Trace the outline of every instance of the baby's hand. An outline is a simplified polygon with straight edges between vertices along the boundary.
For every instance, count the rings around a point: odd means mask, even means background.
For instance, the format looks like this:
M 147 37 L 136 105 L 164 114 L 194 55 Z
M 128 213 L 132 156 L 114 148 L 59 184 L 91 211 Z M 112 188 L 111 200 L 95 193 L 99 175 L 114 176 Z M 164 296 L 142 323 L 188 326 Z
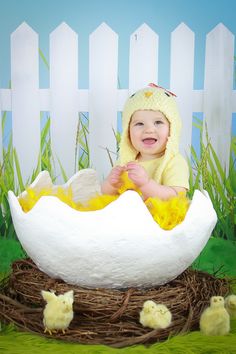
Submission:
M 121 166 L 117 166 L 113 168 L 107 178 L 107 179 L 111 186 L 116 187 L 114 188 L 119 188 L 122 184 L 121 178 L 121 174 L 125 171 L 125 168 Z
M 145 169 L 141 166 L 134 162 L 129 162 L 126 166 L 126 170 L 128 173 L 128 177 L 134 182 L 137 187 L 141 187 L 145 185 L 149 182 L 150 179 Z

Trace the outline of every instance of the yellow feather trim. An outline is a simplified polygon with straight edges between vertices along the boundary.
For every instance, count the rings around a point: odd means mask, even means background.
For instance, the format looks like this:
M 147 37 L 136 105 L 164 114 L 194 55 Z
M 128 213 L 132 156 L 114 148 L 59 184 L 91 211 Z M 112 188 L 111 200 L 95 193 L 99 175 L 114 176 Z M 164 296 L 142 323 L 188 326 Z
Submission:
M 92 198 L 83 204 L 74 202 L 71 188 L 65 189 L 59 187 L 53 190 L 51 189 L 43 189 L 37 193 L 33 188 L 27 188 L 25 195 L 18 198 L 20 204 L 24 212 L 30 211 L 41 197 L 46 196 L 55 196 L 70 207 L 79 211 L 93 211 L 102 209 L 115 200 L 120 196 L 104 195 L 98 195 Z M 144 202 L 154 219 L 163 229 L 167 230 L 171 229 L 183 221 L 189 206 L 190 202 L 184 193 L 179 193 L 179 195 L 164 201 L 157 198 L 149 198 Z M 134 190 L 140 194 L 141 193 L 131 180 L 129 180 L 127 172 L 122 175 L 123 184 L 119 191 L 119 195 L 130 189 Z
M 128 190 L 133 190 L 140 194 L 140 195 L 142 194 L 141 192 L 135 184 L 130 180 L 128 176 L 128 172 L 123 172 L 121 176 L 122 186 L 119 188 L 118 193 L 121 194 Z
M 98 195 L 92 198 L 83 205 L 80 205 L 77 209 L 77 210 L 82 211 L 93 211 L 102 209 L 112 202 L 116 200 L 120 196 L 114 195 Z
M 172 229 L 183 221 L 189 207 L 190 202 L 188 198 L 186 197 L 184 193 L 179 193 L 178 196 L 171 198 L 167 200 L 162 200 L 158 198 L 149 198 L 144 202 L 152 215 L 154 219 L 163 229 L 168 230 Z
M 58 198 L 63 202 L 75 209 L 77 209 L 77 205 L 73 200 L 73 196 L 72 189 L 70 188 L 64 189 L 61 187 L 56 188 L 58 189 L 52 190 L 51 188 L 47 189 L 43 189 L 39 191 L 41 192 L 37 192 L 32 188 L 26 188 L 26 192 L 28 192 L 23 196 L 19 196 L 18 200 L 24 212 L 26 212 L 30 211 L 41 197 L 46 196 L 54 196 Z

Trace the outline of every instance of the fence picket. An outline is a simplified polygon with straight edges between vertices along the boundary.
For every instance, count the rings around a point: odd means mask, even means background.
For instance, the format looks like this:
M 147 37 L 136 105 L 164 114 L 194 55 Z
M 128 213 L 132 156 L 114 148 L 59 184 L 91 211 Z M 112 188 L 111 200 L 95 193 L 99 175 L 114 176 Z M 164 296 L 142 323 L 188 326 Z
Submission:
M 170 88 L 176 95 L 183 125 L 180 141 L 180 151 L 185 155 L 189 156 L 190 152 L 191 141 L 192 123 L 193 101 L 193 94 L 194 60 L 194 34 L 183 22 L 171 33 L 171 53 L 170 76 Z
M 103 23 L 90 35 L 89 50 L 89 136 L 90 156 L 91 166 L 97 170 L 98 174 L 101 178 L 107 175 L 111 168 L 106 148 L 115 153 L 116 151 L 116 141 L 112 129 L 117 130 L 117 94 L 118 72 L 118 37 L 116 33 L 112 31 L 110 27 Z M 116 159 L 116 155 L 112 154 L 113 159 Z
M 232 116 L 232 97 L 233 77 L 234 37 L 230 31 L 222 24 L 219 24 L 207 35 L 206 44 L 205 78 L 204 89 L 204 94 L 203 109 L 209 136 L 212 144 L 222 165 L 227 172 L 229 168 L 230 143 Z
M 131 94 L 137 90 L 146 86 L 150 83 L 158 83 L 158 46 L 159 40 L 158 36 L 150 27 L 145 24 L 143 24 L 131 35 L 130 42 L 129 77 L 129 93 Z
M 38 59 L 38 36 L 26 23 L 22 23 L 11 35 L 11 83 L 12 87 L 11 91 L 12 95 L 12 124 L 13 146 L 16 150 L 21 168 L 21 172 L 24 183 L 32 175 L 32 171 L 36 167 L 40 151 L 40 118 L 39 95 L 39 82 Z
M 78 42 L 77 35 L 66 23 L 62 23 L 50 34 L 50 92 L 51 128 L 50 126 L 52 152 L 54 157 L 56 176 L 58 176 L 57 181 L 62 181 L 61 174 L 60 163 L 69 178 L 75 171 L 75 163 L 74 159 L 76 143 L 76 134 L 78 122 Z

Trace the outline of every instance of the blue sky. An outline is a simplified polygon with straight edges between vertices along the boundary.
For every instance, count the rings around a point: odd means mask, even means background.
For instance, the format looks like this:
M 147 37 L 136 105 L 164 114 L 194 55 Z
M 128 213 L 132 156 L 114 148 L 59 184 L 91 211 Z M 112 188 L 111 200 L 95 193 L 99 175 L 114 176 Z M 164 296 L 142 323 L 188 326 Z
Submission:
M 80 47 L 79 68 L 80 72 L 79 83 L 80 88 L 88 88 L 88 42 L 89 34 L 95 30 L 102 22 L 106 22 L 119 36 L 119 78 L 122 88 L 126 88 L 128 83 L 128 62 L 129 36 L 145 21 L 153 30 L 159 34 L 159 42 L 160 46 L 159 55 L 159 84 L 169 88 L 169 42 L 171 33 L 182 21 L 195 32 L 195 41 L 196 45 L 195 54 L 195 70 L 194 87 L 200 90 L 203 86 L 205 39 L 206 34 L 221 22 L 236 36 L 236 22 L 235 18 L 236 4 L 235 0 L 211 0 L 207 2 L 203 0 L 194 1 L 188 0 L 172 0 L 166 1 L 158 0 L 56 0 L 0 0 L 0 87 L 7 87 L 10 77 L 9 59 L 10 55 L 10 34 L 25 20 L 39 35 L 40 47 L 48 60 L 48 36 L 63 20 L 79 35 Z M 48 87 L 48 73 L 44 65 L 40 62 L 40 87 Z

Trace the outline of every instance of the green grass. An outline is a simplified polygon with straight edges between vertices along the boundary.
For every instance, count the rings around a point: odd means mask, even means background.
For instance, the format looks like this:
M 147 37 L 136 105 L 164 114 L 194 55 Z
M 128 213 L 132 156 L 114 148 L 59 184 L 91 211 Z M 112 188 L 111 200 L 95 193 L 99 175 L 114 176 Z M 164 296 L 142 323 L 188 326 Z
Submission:
M 202 132 L 202 126 L 200 121 L 198 121 L 198 127 L 201 133 L 200 144 L 201 149 L 200 158 L 192 146 L 191 148 L 191 160 L 189 160 L 190 174 L 190 185 L 189 196 L 191 197 L 196 189 L 202 190 L 203 189 L 207 191 L 211 199 L 214 208 L 217 214 L 218 220 L 215 228 L 213 232 L 213 236 L 234 241 L 236 241 L 236 160 L 236 137 L 233 137 L 231 141 L 231 148 L 229 172 L 227 174 L 222 166 L 214 150 L 207 133 L 207 128 L 206 131 L 205 144 L 203 143 Z
M 1 238 L 0 239 L 0 261 L 1 259 L 0 268 L 0 272 L 4 273 L 8 273 L 10 270 L 12 262 L 16 260 L 21 259 L 26 257 L 26 254 L 22 248 L 21 244 L 16 240 L 15 239 Z
M 225 240 L 220 238 L 211 237 L 202 252 L 194 262 L 192 266 L 195 269 L 199 270 L 215 275 L 223 277 L 227 276 L 228 277 L 236 277 L 236 241 Z
M 178 335 L 163 342 L 154 344 L 150 346 L 139 345 L 118 349 L 102 345 L 84 345 L 53 340 L 42 337 L 38 335 L 16 331 L 12 326 L 3 327 L 0 333 L 0 352 L 10 354 L 25 354 L 29 353 L 36 354 L 48 353 L 67 354 L 83 354 L 87 353 L 96 354 L 123 354 L 128 353 L 132 354 L 136 353 L 161 354 L 204 354 L 236 354 L 236 320 L 231 321 L 231 330 L 230 334 L 223 336 L 205 336 L 198 331 L 193 332 L 183 335 Z

